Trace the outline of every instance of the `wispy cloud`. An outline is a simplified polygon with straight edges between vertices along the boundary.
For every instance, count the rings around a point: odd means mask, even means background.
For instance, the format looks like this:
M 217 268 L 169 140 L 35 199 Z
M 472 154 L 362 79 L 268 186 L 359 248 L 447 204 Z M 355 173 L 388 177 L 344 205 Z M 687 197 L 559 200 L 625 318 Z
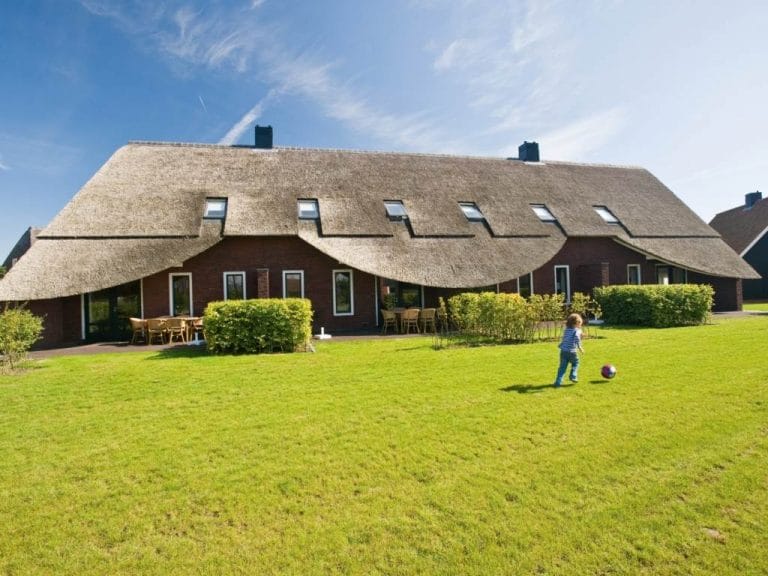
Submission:
M 0 171 L 9 171 L 10 169 L 10 167 L 6 164 L 3 162 L 3 158 L 1 154 L 0 157 Z
M 196 9 L 186 5 L 173 10 L 152 11 L 147 18 L 154 22 L 155 29 L 148 33 L 142 25 L 134 24 L 134 16 L 97 0 L 80 0 L 92 13 L 114 19 L 127 32 L 153 41 L 158 52 L 175 63 L 219 69 L 229 67 L 241 75 L 252 70 L 257 71 L 258 78 L 267 84 L 269 93 L 234 124 L 221 139 L 221 143 L 235 143 L 251 123 L 260 117 L 269 101 L 277 94 L 300 97 L 316 104 L 326 116 L 339 121 L 351 129 L 374 137 L 392 145 L 415 149 L 451 151 L 453 146 L 423 111 L 401 114 L 384 110 L 356 92 L 347 80 L 337 78 L 337 63 L 323 59 L 319 52 L 296 51 L 287 47 L 272 28 L 259 19 L 258 11 L 224 10 L 219 6 Z M 257 0 L 250 3 L 250 8 L 259 8 L 263 2 Z
M 604 146 L 621 131 L 627 120 L 627 113 L 622 107 L 616 107 L 579 120 L 564 127 L 542 135 L 539 139 L 543 150 L 548 158 L 578 161 L 588 160 L 590 155 Z
M 227 133 L 219 142 L 219 144 L 226 145 L 231 145 L 236 143 L 247 129 L 257 120 L 262 116 L 263 111 L 267 104 L 277 93 L 277 91 L 272 90 L 245 114 Z

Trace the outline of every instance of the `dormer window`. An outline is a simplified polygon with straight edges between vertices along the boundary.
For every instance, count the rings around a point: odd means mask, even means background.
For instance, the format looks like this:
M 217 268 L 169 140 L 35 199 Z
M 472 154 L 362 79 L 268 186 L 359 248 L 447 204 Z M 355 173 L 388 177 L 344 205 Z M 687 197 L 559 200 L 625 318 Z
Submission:
M 620 223 L 617 217 L 604 206 L 592 206 L 597 213 L 603 220 L 605 223 L 618 225 Z
M 206 198 L 205 205 L 204 218 L 209 219 L 225 219 L 227 208 L 227 198 Z
M 395 221 L 400 221 L 408 218 L 408 216 L 402 201 L 384 201 L 385 206 L 389 219 Z
M 299 219 L 316 220 L 319 218 L 319 214 L 318 201 L 315 199 L 300 199 L 298 202 L 298 215 Z
M 531 208 L 539 219 L 543 222 L 556 222 L 556 218 L 554 216 L 546 206 L 542 204 L 531 204 Z
M 468 220 L 473 221 L 481 221 L 485 219 L 482 213 L 475 203 L 469 202 L 459 202 L 459 205 L 462 211 Z

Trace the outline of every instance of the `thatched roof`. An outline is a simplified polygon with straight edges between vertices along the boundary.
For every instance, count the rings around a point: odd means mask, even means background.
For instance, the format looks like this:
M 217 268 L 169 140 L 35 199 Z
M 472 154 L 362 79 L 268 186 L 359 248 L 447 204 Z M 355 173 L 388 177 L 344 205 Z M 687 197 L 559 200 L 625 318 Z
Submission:
M 768 198 L 756 201 L 748 210 L 743 205 L 718 214 L 714 218 L 709 225 L 719 232 L 726 243 L 738 253 L 743 256 L 748 249 L 768 232 Z
M 639 168 L 563 163 L 526 163 L 509 159 L 281 148 L 269 149 L 185 144 L 131 143 L 118 150 L 39 236 L 40 249 L 30 251 L 22 261 L 30 259 L 23 269 L 0 283 L 0 299 L 41 297 L 40 284 L 50 296 L 100 289 L 165 269 L 175 249 L 177 263 L 207 248 L 214 240 L 200 232 L 205 197 L 227 197 L 229 206 L 222 236 L 297 236 L 345 265 L 385 277 L 432 286 L 465 287 L 488 285 L 508 280 L 539 267 L 557 253 L 567 237 L 614 237 L 640 250 L 680 266 L 720 276 L 752 278 L 755 272 L 723 244 L 717 232 L 701 220 L 652 174 Z M 297 199 L 318 199 L 320 224 L 297 219 Z M 66 282 L 60 279 L 56 254 L 91 270 L 78 279 L 73 271 Z M 401 200 L 408 213 L 408 224 L 388 220 L 383 200 Z M 474 202 L 484 214 L 486 222 L 469 222 L 459 208 L 459 202 Z M 530 204 L 545 204 L 557 219 L 559 224 L 541 223 Z M 607 224 L 595 213 L 594 206 L 606 206 L 621 222 L 621 226 Z M 114 265 L 134 258 L 129 269 Z

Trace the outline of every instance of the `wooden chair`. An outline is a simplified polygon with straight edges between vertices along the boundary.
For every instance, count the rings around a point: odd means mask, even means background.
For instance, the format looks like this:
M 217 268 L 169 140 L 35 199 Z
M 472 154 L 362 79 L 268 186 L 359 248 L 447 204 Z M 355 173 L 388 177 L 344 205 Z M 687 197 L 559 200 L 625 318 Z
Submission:
M 151 344 L 154 339 L 159 337 L 161 345 L 165 343 L 166 327 L 167 319 L 155 318 L 149 318 L 146 322 L 147 345 Z
M 420 332 L 418 319 L 419 319 L 419 308 L 409 308 L 402 312 L 401 319 L 401 332 L 408 334 L 413 327 L 417 333 Z
M 187 342 L 187 331 L 186 320 L 182 318 L 168 318 L 165 325 L 169 343 L 173 342 L 175 337 L 178 341 Z
M 419 324 L 421 328 L 424 333 L 431 331 L 431 332 L 436 333 L 436 308 L 425 308 L 420 311 L 419 316 Z
M 383 321 L 382 330 L 382 334 L 386 334 L 388 326 L 393 328 L 393 332 L 397 332 L 397 317 L 394 311 L 383 309 L 381 311 Z
M 142 339 L 146 339 L 146 335 L 145 328 L 146 324 L 145 320 L 139 318 L 135 318 L 131 317 L 129 320 L 131 327 L 132 333 L 131 344 L 135 344 L 139 336 Z

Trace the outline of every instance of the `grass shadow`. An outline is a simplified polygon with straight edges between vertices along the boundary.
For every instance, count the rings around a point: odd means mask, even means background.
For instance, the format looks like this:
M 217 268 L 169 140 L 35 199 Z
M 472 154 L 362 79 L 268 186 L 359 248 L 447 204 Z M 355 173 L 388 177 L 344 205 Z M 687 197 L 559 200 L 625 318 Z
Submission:
M 207 351 L 207 347 L 204 345 L 182 345 L 166 348 L 159 350 L 152 356 L 147 359 L 149 360 L 183 359 L 212 356 Z
M 512 385 L 498 389 L 503 392 L 515 392 L 520 394 L 533 393 L 539 393 L 546 389 L 554 389 L 553 384 L 519 384 L 517 385 Z M 571 387 L 575 385 L 571 383 L 567 384 L 564 383 L 561 388 Z

